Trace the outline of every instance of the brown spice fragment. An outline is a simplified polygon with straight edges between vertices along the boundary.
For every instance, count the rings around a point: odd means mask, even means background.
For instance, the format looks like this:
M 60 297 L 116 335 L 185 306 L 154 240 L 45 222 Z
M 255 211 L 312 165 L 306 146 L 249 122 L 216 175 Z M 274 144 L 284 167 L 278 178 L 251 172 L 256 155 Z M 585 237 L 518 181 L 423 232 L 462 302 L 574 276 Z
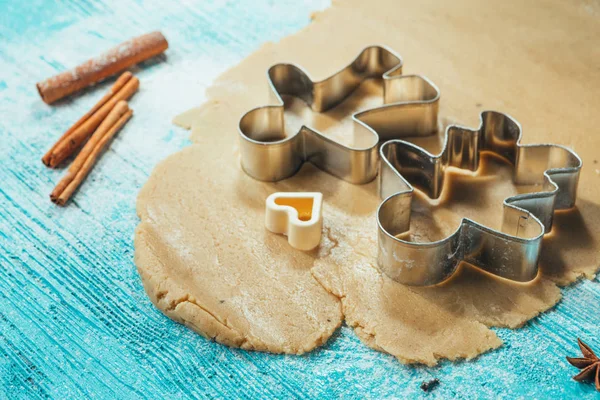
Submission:
M 81 145 L 89 138 L 119 101 L 128 99 L 139 89 L 139 79 L 126 72 L 117 81 L 111 89 L 95 107 L 62 136 L 59 140 L 41 160 L 49 167 L 55 168 L 80 148 Z
M 120 76 L 106 94 L 84 115 L 63 134 L 59 139 L 48 151 L 42 158 L 42 162 L 47 166 L 52 167 L 56 167 L 51 162 L 55 155 L 54 153 L 58 146 L 62 146 L 63 142 L 68 141 L 70 137 L 81 125 L 94 116 L 98 110 L 112 98 L 133 76 L 131 72 L 127 71 Z M 98 117 L 96 127 L 91 124 L 87 129 L 90 133 L 102 122 Z
M 133 65 L 164 52 L 168 47 L 168 42 L 160 32 L 153 32 L 134 38 L 122 43 L 99 56 L 91 59 L 71 70 L 57 75 L 37 84 L 38 91 L 44 102 L 50 104 L 79 90 L 103 80 L 108 77 L 125 70 Z
M 420 387 L 424 392 L 429 392 L 435 389 L 440 383 L 439 379 L 435 378 L 427 382 L 423 381 Z
M 72 164 L 66 174 L 57 185 L 50 195 L 51 200 L 60 206 L 65 205 L 71 196 L 83 181 L 108 143 L 112 138 L 128 120 L 132 115 L 133 111 L 130 109 L 125 101 L 121 100 L 115 106 L 95 132 Z
M 567 361 L 572 365 L 582 370 L 572 378 L 579 382 L 594 381 L 596 390 L 600 392 L 600 360 L 591 349 L 591 348 L 578 338 L 578 344 L 582 353 L 583 358 L 566 357 Z

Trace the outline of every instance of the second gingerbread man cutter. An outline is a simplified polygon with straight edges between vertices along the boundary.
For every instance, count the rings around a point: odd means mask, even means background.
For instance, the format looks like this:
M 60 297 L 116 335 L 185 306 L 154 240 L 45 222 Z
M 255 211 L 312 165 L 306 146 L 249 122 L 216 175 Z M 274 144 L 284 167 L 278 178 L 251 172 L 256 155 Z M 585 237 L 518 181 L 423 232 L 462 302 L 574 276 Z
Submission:
M 275 104 L 252 109 L 242 117 L 239 124 L 242 169 L 251 177 L 264 181 L 277 181 L 294 175 L 304 162 L 310 162 L 319 168 L 350 183 L 359 184 L 370 182 L 379 174 L 379 193 L 382 201 L 377 210 L 379 268 L 391 278 L 403 284 L 423 286 L 443 282 L 453 274 L 462 260 L 485 271 L 510 280 L 526 282 L 536 278 L 543 235 L 551 230 L 554 211 L 571 208 L 575 205 L 577 187 L 582 161 L 574 152 L 563 146 L 552 144 L 520 145 L 522 130 L 520 124 L 510 116 L 496 111 L 481 112 L 479 127 L 474 129 L 455 125 L 446 127 L 443 149 L 437 156 L 400 138 L 436 134 L 440 91 L 429 79 L 418 75 L 402 75 L 402 58 L 384 46 L 371 46 L 363 50 L 353 62 L 325 80 L 313 82 L 303 69 L 293 64 L 276 64 L 267 71 Z M 521 185 L 541 185 L 541 191 L 517 195 L 504 200 L 503 224 L 500 230 L 492 229 L 464 217 L 456 231 L 444 239 L 432 242 L 416 242 L 400 239 L 400 235 L 409 231 L 413 187 L 417 187 L 431 198 L 438 198 L 442 190 L 446 168 L 453 167 L 477 171 L 482 151 L 495 153 L 514 165 L 514 183 Z M 343 102 L 364 80 L 382 77 L 384 88 L 384 105 L 354 114 L 354 142 L 362 145 L 345 146 L 304 125 L 295 135 L 286 137 L 284 131 L 284 105 L 281 95 L 291 95 L 303 99 L 315 112 L 324 112 Z

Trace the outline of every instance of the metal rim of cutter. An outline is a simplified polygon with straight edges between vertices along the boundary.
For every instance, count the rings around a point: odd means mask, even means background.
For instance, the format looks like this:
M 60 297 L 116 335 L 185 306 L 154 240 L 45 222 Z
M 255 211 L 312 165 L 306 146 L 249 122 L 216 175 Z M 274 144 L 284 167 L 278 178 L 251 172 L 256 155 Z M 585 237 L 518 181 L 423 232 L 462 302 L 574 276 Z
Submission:
M 428 136 L 436 131 L 439 96 L 439 89 L 427 78 L 417 75 L 402 75 L 402 58 L 384 46 L 372 46 L 365 48 L 352 63 L 326 79 L 314 82 L 302 68 L 293 64 L 277 64 L 268 69 L 268 75 L 273 105 L 258 107 L 247 112 L 240 120 L 239 129 L 241 140 L 240 148 L 242 167 L 247 174 L 260 181 L 277 181 L 294 175 L 304 162 L 310 162 L 319 168 L 341 179 L 354 184 L 361 184 L 369 182 L 376 178 L 379 166 L 378 145 L 380 141 L 409 135 Z M 371 78 L 382 78 L 384 89 L 384 106 L 353 114 L 353 143 L 349 147 L 334 141 L 307 126 L 303 126 L 293 135 L 286 137 L 284 130 L 284 103 L 280 95 L 290 95 L 300 98 L 316 112 L 322 112 L 332 108 L 344 101 L 362 82 Z
M 576 154 L 566 147 L 548 144 L 532 145 L 521 145 L 522 128 L 518 122 L 506 114 L 490 111 L 481 112 L 479 129 L 471 129 L 451 124 L 446 128 L 444 145 L 440 154 L 434 156 L 422 148 L 401 140 L 389 140 L 380 147 L 381 163 L 379 178 L 380 197 L 384 199 L 377 210 L 378 228 L 378 263 L 383 272 L 393 279 L 405 284 L 423 286 L 441 283 L 453 275 L 462 260 L 487 272 L 506 279 L 521 282 L 531 281 L 536 277 L 543 236 L 551 230 L 554 210 L 572 208 L 575 204 L 577 187 L 582 161 Z M 412 242 L 397 237 L 409 231 L 412 195 L 416 186 L 432 198 L 438 198 L 442 191 L 446 168 L 453 167 L 475 171 L 479 168 L 480 152 L 491 152 L 510 162 L 514 167 L 513 182 L 522 185 L 541 185 L 541 191 L 512 196 L 503 201 L 503 222 L 500 230 L 492 229 L 467 218 L 463 218 L 458 228 L 445 239 L 426 243 Z
M 576 154 L 566 147 L 550 144 L 520 145 L 522 130 L 518 122 L 508 115 L 492 111 L 482 112 L 480 127 L 476 130 L 452 124 L 446 128 L 444 145 L 440 155 L 434 155 L 419 147 L 397 138 L 436 134 L 440 91 L 428 78 L 417 75 L 402 76 L 402 58 L 384 46 L 371 46 L 364 49 L 353 62 L 333 75 L 321 81 L 312 81 L 304 69 L 292 64 L 277 64 L 268 69 L 273 105 L 258 107 L 247 112 L 239 122 L 241 162 L 243 170 L 253 178 L 264 181 L 277 181 L 294 175 L 304 162 L 310 162 L 319 168 L 339 178 L 355 184 L 369 183 L 379 174 L 379 193 L 382 200 L 377 211 L 379 268 L 391 278 L 403 284 L 425 286 L 443 282 L 452 276 L 461 261 L 465 261 L 487 272 L 513 281 L 526 282 L 536 278 L 543 235 L 551 229 L 554 210 L 571 208 L 575 204 L 577 185 L 582 162 Z M 438 198 L 442 191 L 446 167 L 452 167 L 477 171 L 481 152 L 491 152 L 509 161 L 515 168 L 514 183 L 527 185 L 542 184 L 542 191 L 505 198 L 502 229 L 495 230 L 465 218 L 455 232 L 442 240 L 431 242 L 411 242 L 397 237 L 409 231 L 413 187 L 423 190 L 430 198 Z M 383 78 L 384 105 L 353 114 L 354 142 L 351 147 L 340 144 L 305 126 L 289 137 L 284 136 L 284 103 L 280 95 L 290 95 L 303 99 L 315 112 L 323 112 L 341 103 L 364 81 L 371 78 Z

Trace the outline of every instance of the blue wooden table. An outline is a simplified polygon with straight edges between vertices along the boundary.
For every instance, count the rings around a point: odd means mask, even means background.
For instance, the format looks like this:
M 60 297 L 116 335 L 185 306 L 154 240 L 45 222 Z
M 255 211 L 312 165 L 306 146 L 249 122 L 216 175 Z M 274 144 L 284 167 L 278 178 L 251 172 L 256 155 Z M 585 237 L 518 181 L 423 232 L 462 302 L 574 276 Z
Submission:
M 244 57 L 266 40 L 277 40 L 309 24 L 309 13 L 327 5 L 323 0 L 283 1 L 197 2 L 193 5 L 159 1 L 75 0 L 61 2 L 0 0 L 0 398 L 188 398 L 256 398 L 447 397 L 528 398 L 598 396 L 591 385 L 581 385 L 570 379 L 577 371 L 565 362 L 565 354 L 578 354 L 575 338 L 579 336 L 600 349 L 600 287 L 598 280 L 581 282 L 563 290 L 564 298 L 556 307 L 519 330 L 496 330 L 506 345 L 471 362 L 444 363 L 435 368 L 403 366 L 392 357 L 366 348 L 348 327 L 342 327 L 324 347 L 304 356 L 284 356 L 240 351 L 213 343 L 164 317 L 146 298 L 133 261 L 133 231 L 138 222 L 135 212 L 136 195 L 157 162 L 186 145 L 188 133 L 171 125 L 172 116 L 202 102 L 204 90 L 218 74 Z M 74 65 L 123 40 L 156 29 L 163 30 L 171 45 L 165 57 L 145 63 L 135 71 L 142 81 L 141 90 L 130 103 L 137 114 L 120 134 L 67 208 L 57 208 L 47 196 L 63 172 L 46 169 L 39 159 L 52 142 L 105 92 L 107 83 L 49 107 L 40 100 L 34 83 Z M 425 395 L 419 384 L 437 377 L 441 384 Z

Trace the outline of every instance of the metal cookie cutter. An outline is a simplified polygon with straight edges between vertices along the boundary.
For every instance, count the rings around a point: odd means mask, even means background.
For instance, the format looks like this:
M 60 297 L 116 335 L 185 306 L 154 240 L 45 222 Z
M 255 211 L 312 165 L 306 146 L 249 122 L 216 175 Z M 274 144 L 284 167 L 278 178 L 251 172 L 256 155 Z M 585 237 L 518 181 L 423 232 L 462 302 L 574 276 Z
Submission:
M 301 68 L 290 64 L 277 64 L 268 70 L 275 105 L 260 107 L 247 112 L 240 121 L 242 167 L 251 177 L 266 181 L 277 181 L 293 175 L 306 160 L 319 168 L 351 183 L 366 183 L 375 178 L 379 169 L 378 147 L 381 160 L 379 193 L 383 200 L 378 209 L 378 265 L 381 270 L 398 282 L 411 285 L 430 285 L 442 282 L 452 275 L 463 260 L 500 277 L 523 282 L 535 279 L 543 235 L 550 230 L 554 210 L 570 208 L 574 205 L 581 161 L 570 149 L 556 145 L 520 145 L 521 127 L 514 119 L 502 113 L 483 112 L 479 129 L 450 126 L 446 129 L 445 143 L 442 153 L 436 156 L 417 146 L 396 138 L 428 135 L 436 133 L 439 91 L 425 76 L 401 76 L 402 59 L 386 47 L 374 46 L 364 49 L 351 64 L 323 81 L 313 82 Z M 518 184 L 542 184 L 541 191 L 510 197 L 504 201 L 504 216 L 501 230 L 494 230 L 465 218 L 454 233 L 445 239 L 427 243 L 411 242 L 397 237 L 409 231 L 413 185 L 433 198 L 439 197 L 444 181 L 445 169 L 450 166 L 474 171 L 478 169 L 480 152 L 494 152 L 515 165 L 514 181 Z M 385 105 L 354 114 L 354 146 L 343 146 L 305 125 L 295 135 L 284 137 L 284 106 L 280 95 L 287 94 L 301 98 L 315 111 L 322 112 L 342 103 L 365 79 L 383 77 Z M 378 142 L 388 140 L 379 149 Z
M 268 69 L 273 105 L 259 107 L 249 111 L 241 119 L 239 125 L 242 140 L 240 146 L 242 168 L 249 175 L 261 181 L 277 181 L 291 176 L 296 173 L 306 160 L 319 168 L 339 178 L 354 184 L 371 182 L 377 175 L 379 164 L 378 141 L 407 136 L 429 135 L 436 132 L 439 94 L 437 87 L 426 78 L 418 75 L 402 76 L 402 59 L 389 49 L 379 46 L 365 48 L 352 63 L 325 80 L 313 82 L 303 69 L 293 64 L 277 64 Z M 330 139 L 310 127 L 303 126 L 296 134 L 286 137 L 284 130 L 284 103 L 280 95 L 292 95 L 303 100 L 316 112 L 323 112 L 341 103 L 364 81 L 371 78 L 384 78 L 384 106 L 357 113 L 352 116 L 354 123 L 353 146 L 345 146 Z
M 442 153 L 434 156 L 422 148 L 401 140 L 391 140 L 381 145 L 380 195 L 383 200 L 377 211 L 379 234 L 378 265 L 393 280 L 410 285 L 430 285 L 442 282 L 453 274 L 462 260 L 495 275 L 515 281 L 525 282 L 536 278 L 543 236 L 551 229 L 554 210 L 568 209 L 575 205 L 577 187 L 582 161 L 574 152 L 562 146 L 548 144 L 520 145 L 522 130 L 520 124 L 510 116 L 499 112 L 487 111 L 482 113 L 480 127 L 473 129 L 452 125 L 447 127 Z M 502 226 L 500 230 L 491 229 L 467 218 L 463 219 L 458 229 L 448 237 L 438 241 L 427 243 L 408 242 L 397 236 L 409 231 L 413 185 L 422 190 L 431 198 L 438 198 L 442 190 L 446 168 L 450 166 L 475 171 L 479 167 L 480 154 L 485 151 L 494 153 L 514 164 L 514 183 L 524 185 L 541 185 L 541 191 L 517 195 L 505 199 Z

